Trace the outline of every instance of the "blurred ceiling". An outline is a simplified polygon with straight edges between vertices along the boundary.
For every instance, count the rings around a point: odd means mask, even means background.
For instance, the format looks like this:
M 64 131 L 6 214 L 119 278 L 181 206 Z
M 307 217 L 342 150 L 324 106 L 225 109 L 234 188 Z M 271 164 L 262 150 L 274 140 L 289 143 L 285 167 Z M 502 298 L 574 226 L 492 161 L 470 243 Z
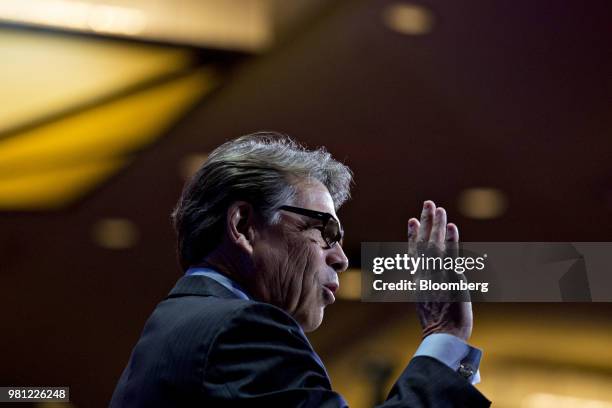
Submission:
M 1 2 L 0 16 L 11 23 L 0 31 L 0 49 L 10 62 L 0 65 L 1 104 L 0 119 L 0 274 L 5 291 L 0 316 L 6 328 L 0 348 L 13 351 L 0 371 L 0 383 L 71 384 L 76 406 L 104 406 L 150 311 L 179 277 L 169 216 L 189 170 L 224 140 L 258 130 L 280 130 L 312 146 L 323 145 L 353 168 L 357 179 L 352 200 L 339 213 L 347 232 L 346 250 L 354 267 L 359 267 L 360 241 L 403 241 L 408 217 L 418 214 L 422 201 L 429 198 L 446 207 L 465 241 L 608 241 L 612 218 L 612 145 L 610 24 L 612 12 L 609 2 L 497 1 L 403 3 L 359 0 L 309 5 L 311 18 L 293 20 L 269 42 L 267 34 L 195 34 L 199 39 L 182 37 L 178 12 L 193 17 L 184 27 L 207 21 L 199 6 L 216 8 L 222 2 L 44 2 L 91 10 L 92 5 L 127 8 L 146 13 L 159 6 L 171 34 L 114 33 L 73 26 L 60 27 L 82 34 L 68 34 L 22 27 L 8 14 L 31 2 Z M 311 336 L 316 347 L 329 361 L 358 346 L 366 333 L 387 333 L 397 347 L 411 343 L 405 338 L 418 336 L 410 305 L 339 301 L 329 311 L 325 325 Z M 577 307 L 576 321 L 597 319 L 605 344 L 610 333 L 609 304 L 511 305 L 477 304 L 477 329 L 492 336 L 477 340 L 493 348 L 503 315 L 519 320 L 538 315 L 560 328 L 553 316 L 570 315 Z M 248 10 L 282 2 L 242 2 L 244 14 L 229 6 L 223 13 L 236 30 L 261 13 Z M 547 329 L 529 342 L 551 342 L 546 323 L 514 326 L 516 343 L 499 347 L 521 349 L 520 339 L 538 326 Z M 611 365 L 599 367 L 600 378 L 609 379 Z M 554 403 L 558 389 L 543 392 Z M 282 6 L 266 15 L 282 15 Z M 229 40 L 215 43 L 214 35 Z M 203 13 L 224 20 L 210 10 Z
M 215 0 L 12 0 L 3 0 L 0 4 L 0 21 L 37 27 L 45 27 L 78 32 L 142 39 L 226 50 L 257 52 L 269 48 L 288 30 L 300 21 L 316 12 L 324 2 L 320 0 L 235 0 L 229 1 Z
M 183 49 L 130 43 L 99 39 L 63 36 L 31 31 L 2 29 L 0 33 L 0 47 L 6 62 L 0 66 L 0 85 L 2 89 L 2 109 L 0 113 L 0 134 L 4 134 L 58 115 L 118 94 L 144 83 L 179 72 L 194 64 L 192 55 Z

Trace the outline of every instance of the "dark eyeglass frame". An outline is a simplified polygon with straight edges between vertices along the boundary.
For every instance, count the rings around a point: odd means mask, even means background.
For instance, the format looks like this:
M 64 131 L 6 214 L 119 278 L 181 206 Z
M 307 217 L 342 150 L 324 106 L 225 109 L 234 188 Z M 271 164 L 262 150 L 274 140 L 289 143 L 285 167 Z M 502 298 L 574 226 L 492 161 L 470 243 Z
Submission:
M 332 214 L 298 207 L 284 205 L 278 208 L 279 210 L 283 210 L 306 216 L 312 218 L 322 221 L 323 225 L 320 230 L 323 240 L 325 241 L 329 248 L 333 248 L 336 244 L 341 243 L 344 236 L 344 232 L 340 223 Z M 337 232 L 334 237 L 329 237 L 327 231 L 333 232 L 328 226 L 332 225 L 337 224 Z M 334 223 L 330 224 L 330 221 Z

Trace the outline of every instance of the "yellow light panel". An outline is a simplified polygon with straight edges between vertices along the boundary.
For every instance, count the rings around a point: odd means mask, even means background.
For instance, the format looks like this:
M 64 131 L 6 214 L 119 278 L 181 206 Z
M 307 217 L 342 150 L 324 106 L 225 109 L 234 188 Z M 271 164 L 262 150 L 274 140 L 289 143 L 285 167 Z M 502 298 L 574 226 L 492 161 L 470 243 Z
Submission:
M 212 70 L 201 69 L 189 75 L 110 103 L 0 141 L 0 209 L 40 209 L 60 207 L 74 200 L 117 171 L 126 161 L 126 156 L 156 140 L 189 107 L 214 86 L 216 81 Z
M 111 158 L 101 162 L 86 162 L 63 168 L 58 168 L 39 173 L 27 174 L 23 176 L 4 179 L 0 179 L 0 210 L 38 210 L 59 208 L 72 201 L 98 183 L 102 182 L 121 168 L 128 160 L 121 158 Z
M 184 69 L 192 63 L 191 54 L 183 50 L 166 47 L 144 45 L 117 41 L 35 33 L 4 29 L 0 33 L 0 50 L 2 57 L 0 72 L 0 134 L 14 128 L 30 123 L 36 119 L 75 107 L 117 92 L 136 84 Z

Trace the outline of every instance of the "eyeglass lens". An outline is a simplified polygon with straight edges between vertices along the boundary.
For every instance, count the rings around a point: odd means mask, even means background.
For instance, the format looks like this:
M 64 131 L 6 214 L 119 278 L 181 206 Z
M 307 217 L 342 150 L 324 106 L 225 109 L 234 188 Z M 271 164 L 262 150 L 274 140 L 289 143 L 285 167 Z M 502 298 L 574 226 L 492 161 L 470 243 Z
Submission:
M 341 240 L 340 226 L 336 220 L 332 218 L 327 223 L 323 232 L 324 238 L 328 245 L 333 246 Z

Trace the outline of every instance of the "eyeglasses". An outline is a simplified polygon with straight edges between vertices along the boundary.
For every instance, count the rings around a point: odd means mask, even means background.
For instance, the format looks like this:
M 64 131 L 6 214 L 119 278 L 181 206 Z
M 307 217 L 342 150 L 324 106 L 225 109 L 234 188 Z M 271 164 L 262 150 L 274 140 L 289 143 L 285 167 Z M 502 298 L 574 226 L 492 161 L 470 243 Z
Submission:
M 320 230 L 322 236 L 329 248 L 334 247 L 337 243 L 341 243 L 343 238 L 344 232 L 338 220 L 332 215 L 328 213 L 311 210 L 298 207 L 288 206 L 281 206 L 279 209 L 310 217 L 322 221 L 323 225 L 320 227 L 314 227 Z

